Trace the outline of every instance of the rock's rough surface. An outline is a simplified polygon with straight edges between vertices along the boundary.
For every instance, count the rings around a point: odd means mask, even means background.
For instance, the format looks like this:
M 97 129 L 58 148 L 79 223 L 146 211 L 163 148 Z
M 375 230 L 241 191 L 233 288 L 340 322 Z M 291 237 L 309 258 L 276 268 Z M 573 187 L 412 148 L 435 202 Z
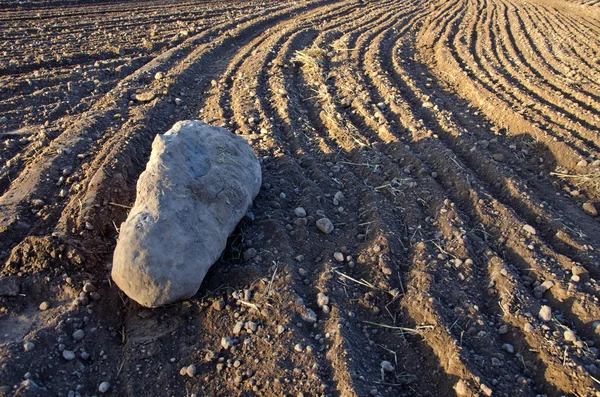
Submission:
M 126 221 L 122 224 L 113 260 L 112 277 L 118 286 L 131 298 L 146 307 L 155 307 L 193 296 L 197 291 L 205 275 L 211 266 L 219 257 L 226 246 L 227 238 L 248 210 L 261 185 L 261 172 L 259 163 L 246 141 L 222 128 L 207 125 L 199 121 L 183 121 L 177 123 L 166 133 L 155 138 L 150 159 L 145 170 L 138 180 L 136 201 Z

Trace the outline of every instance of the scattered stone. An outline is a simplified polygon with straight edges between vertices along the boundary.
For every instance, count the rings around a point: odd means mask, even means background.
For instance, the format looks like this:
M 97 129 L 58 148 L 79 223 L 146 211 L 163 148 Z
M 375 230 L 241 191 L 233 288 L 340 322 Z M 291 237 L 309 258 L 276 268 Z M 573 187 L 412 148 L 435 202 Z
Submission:
M 579 280 L 584 281 L 588 281 L 589 279 L 589 274 L 586 268 L 585 268 L 581 266 L 576 265 L 571 268 L 572 276 L 572 280 L 575 276 Z
M 546 305 L 543 305 L 540 310 L 538 315 L 539 319 L 545 322 L 547 322 L 551 321 L 552 317 L 552 311 L 550 307 Z
M 235 341 L 233 339 L 225 337 L 224 336 L 221 340 L 221 346 L 226 350 L 233 346 L 235 343 Z
M 76 330 L 72 335 L 73 339 L 77 341 L 79 341 L 83 339 L 85 335 L 85 334 L 83 330 L 79 329 L 80 330 Z
M 214 301 L 212 305 L 212 308 L 215 310 L 220 311 L 224 309 L 226 305 L 224 300 L 220 299 L 221 300 Z
M 97 290 L 95 286 L 91 283 L 88 282 L 87 284 L 86 282 L 83 288 L 83 291 L 88 293 L 92 292 L 96 292 Z
M 277 333 L 280 334 L 284 333 L 286 329 L 286 327 L 282 325 L 278 325 L 277 328 Z
M 140 102 L 149 102 L 155 99 L 155 94 L 152 92 L 143 92 L 145 93 L 134 94 L 134 99 Z
M 307 309 L 306 312 L 301 314 L 301 317 L 303 321 L 310 323 L 316 323 L 318 319 L 316 313 L 311 309 Z
M 499 162 L 503 162 L 504 160 L 504 155 L 500 153 L 496 153 L 497 154 L 493 154 L 492 158 L 496 161 Z
M 317 296 L 317 302 L 319 307 L 322 308 L 326 305 L 330 304 L 329 303 L 329 299 L 327 295 L 322 292 L 319 292 Z
M 469 393 L 469 389 L 466 382 L 463 380 L 459 380 L 454 387 L 455 393 L 456 391 L 457 396 L 462 397 L 460 396 L 465 396 Z
M 508 325 L 504 324 L 498 328 L 498 333 L 501 335 L 507 334 L 508 332 Z
M 481 383 L 480 388 L 481 392 L 486 396 L 492 396 L 493 392 L 492 389 L 483 383 Z
M 304 351 L 305 348 L 303 344 L 299 343 L 294 346 L 294 350 L 297 352 L 301 352 Z
M 197 371 L 197 369 L 195 365 L 191 365 L 186 368 L 186 372 L 187 376 L 192 377 L 193 377 L 196 375 Z
M 344 255 L 340 252 L 335 252 L 334 255 L 334 259 L 339 262 L 343 262 L 344 260 Z
M 338 205 L 344 201 L 344 194 L 340 191 L 339 191 L 334 195 L 333 204 L 337 206 Z
M 554 282 L 551 280 L 546 280 L 541 284 L 534 288 L 534 292 L 537 298 L 541 298 L 542 294 L 554 286 Z
M 524 324 L 524 328 L 523 328 L 525 332 L 530 333 L 528 332 L 533 332 L 534 328 L 531 324 L 531 323 L 528 322 Z
M 245 250 L 243 254 L 243 257 L 245 261 L 248 261 L 254 258 L 257 254 L 257 250 L 253 248 L 248 248 L 250 249 Z
M 564 338 L 566 341 L 573 342 L 577 341 L 577 337 L 574 331 L 570 330 L 566 330 L 563 335 L 564 335 Z
M 34 391 L 39 389 L 39 387 L 34 381 L 30 379 L 27 379 L 22 382 L 21 383 L 19 389 L 21 390 Z M 17 395 L 21 395 L 21 393 L 17 393 Z
M 149 162 L 137 182 L 137 197 L 127 219 L 121 226 L 113 261 L 112 279 L 129 297 L 146 307 L 155 307 L 194 296 L 209 269 L 221 255 L 227 243 L 227 238 L 247 212 L 261 185 L 261 175 L 260 164 L 246 140 L 222 128 L 208 125 L 200 121 L 182 121 L 176 123 L 167 133 L 155 135 Z
M 35 344 L 33 342 L 29 341 L 24 344 L 24 351 L 26 352 L 33 351 L 35 348 Z
M 104 394 L 105 393 L 109 390 L 111 386 L 109 382 L 105 381 L 99 385 L 98 390 L 99 392 Z
M 162 72 L 157 72 L 154 77 L 157 80 L 162 80 L 164 77 L 164 73 Z
M 49 302 L 45 301 L 39 305 L 39 310 L 44 311 L 48 310 L 50 307 L 51 306 Z
M 97 301 L 101 299 L 101 297 L 100 293 L 96 292 L 92 292 L 88 294 L 93 301 Z
M 174 102 L 176 106 L 181 106 L 183 104 L 183 100 L 180 98 L 175 98 Z
M 68 361 L 74 360 L 76 357 L 74 352 L 69 350 L 63 350 L 62 354 L 64 359 Z
M 258 325 L 257 323 L 252 321 L 247 321 L 249 322 L 246 322 L 245 326 L 244 326 L 247 331 L 251 333 L 253 333 L 257 331 L 258 329 Z
M 236 323 L 233 329 L 233 333 L 236 335 L 238 335 L 244 328 L 245 323 L 240 321 Z
M 302 218 L 306 217 L 307 214 L 305 209 L 301 207 L 297 207 L 294 212 L 297 217 L 301 217 Z
M 383 371 L 388 372 L 393 372 L 395 369 L 393 365 L 388 361 L 385 361 L 385 360 L 381 362 L 381 367 Z
M 495 366 L 499 367 L 503 365 L 501 361 L 497 358 L 496 357 L 492 357 L 491 360 L 492 365 Z
M 20 291 L 20 284 L 21 282 L 19 277 L 15 276 L 4 276 L 0 278 L 0 296 L 17 296 Z
M 381 110 L 385 110 L 386 106 L 385 103 L 381 102 L 379 102 L 378 104 L 377 102 L 377 107 Z
M 587 202 L 582 205 L 583 210 L 589 215 L 593 217 L 599 216 L 598 215 L 598 211 L 595 207 L 593 203 L 589 202 Z
M 536 229 L 531 226 L 527 224 L 523 226 L 523 230 L 524 230 L 530 234 L 532 235 L 536 235 Z
M 334 226 L 332 222 L 327 218 L 322 218 L 318 220 L 317 219 L 316 225 L 319 230 L 323 233 L 325 234 L 329 234 L 334 230 Z
M 514 354 L 514 349 L 513 345 L 507 343 L 503 345 L 502 348 L 504 350 L 510 354 Z

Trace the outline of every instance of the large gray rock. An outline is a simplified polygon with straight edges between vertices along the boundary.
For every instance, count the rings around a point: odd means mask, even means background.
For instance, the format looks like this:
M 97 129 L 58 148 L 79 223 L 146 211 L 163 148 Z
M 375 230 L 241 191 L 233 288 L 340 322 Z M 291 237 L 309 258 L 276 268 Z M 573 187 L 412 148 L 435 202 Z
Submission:
M 113 261 L 112 278 L 129 297 L 146 307 L 155 307 L 194 296 L 211 265 L 219 258 L 226 245 L 227 238 L 248 210 L 261 185 L 261 172 L 259 163 L 246 141 L 222 128 L 211 126 L 199 121 L 184 121 L 176 123 L 165 135 L 158 135 L 153 142 L 151 156 L 146 168 L 138 180 L 136 201 L 127 219 L 121 226 Z

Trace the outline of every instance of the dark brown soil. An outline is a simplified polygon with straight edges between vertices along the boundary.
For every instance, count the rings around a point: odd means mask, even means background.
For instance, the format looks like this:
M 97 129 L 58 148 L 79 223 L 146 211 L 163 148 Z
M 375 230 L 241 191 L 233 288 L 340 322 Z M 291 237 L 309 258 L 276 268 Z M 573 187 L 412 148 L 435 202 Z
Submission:
M 109 396 L 448 396 L 600 396 L 600 361 L 595 343 L 600 343 L 600 219 L 592 213 L 600 208 L 600 6 L 598 1 L 525 0 L 253 1 L 121 1 L 11 0 L 0 3 L 0 294 L 0 396 L 98 396 L 101 382 L 110 382 Z M 127 298 L 110 280 L 111 261 L 118 230 L 134 200 L 136 180 L 146 165 L 154 136 L 189 118 L 224 126 L 249 141 L 262 163 L 264 184 L 252 210 L 230 238 L 230 244 L 193 299 L 148 311 Z M 320 234 L 314 222 L 325 215 L 336 227 L 330 235 Z M 551 320 L 543 321 L 538 314 L 544 305 L 551 309 Z M 222 348 L 222 337 L 238 340 L 232 349 Z M 319 292 L 330 298 L 325 311 L 318 304 Z M 306 209 L 306 219 L 295 215 L 297 206 Z M 74 352 L 74 360 L 65 360 L 62 350 Z M 194 376 L 179 373 L 194 364 Z M 233 334 L 238 321 L 249 328 Z M 79 328 L 85 332 L 82 340 L 72 338 Z

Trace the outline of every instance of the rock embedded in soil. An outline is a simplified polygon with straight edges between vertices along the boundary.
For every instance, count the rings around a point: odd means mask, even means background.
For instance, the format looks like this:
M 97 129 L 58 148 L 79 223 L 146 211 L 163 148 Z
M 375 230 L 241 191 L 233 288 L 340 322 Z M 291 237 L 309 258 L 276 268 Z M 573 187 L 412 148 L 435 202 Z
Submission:
M 599 216 L 598 215 L 598 211 L 595 207 L 593 203 L 589 202 L 587 202 L 582 205 L 583 210 L 589 215 L 593 217 Z
M 156 307 L 193 296 L 197 291 L 208 270 L 222 254 L 230 234 L 249 209 L 261 186 L 261 175 L 260 164 L 246 141 L 222 128 L 211 126 L 199 121 L 183 121 L 177 123 L 166 133 L 155 138 L 147 167 L 138 180 L 136 201 L 127 219 L 121 226 L 113 261 L 112 276 L 117 285 L 131 298 L 146 307 Z
M 44 311 L 48 310 L 50 307 L 50 303 L 46 301 L 43 301 L 39 306 L 39 310 Z
M 296 216 L 299 217 L 303 218 L 306 217 L 307 214 L 304 208 L 300 207 L 299 207 L 294 210 Z
M 523 230 L 524 230 L 528 233 L 532 235 L 536 235 L 536 229 L 531 226 L 527 224 L 523 226 Z
M 316 224 L 317 228 L 323 233 L 325 234 L 329 234 L 334 230 L 334 226 L 332 222 L 327 218 L 322 218 L 318 220 L 317 219 Z
M 551 321 L 552 317 L 552 312 L 550 307 L 546 305 L 543 305 L 540 310 L 539 313 L 539 319 L 545 322 L 547 322 Z
M 99 392 L 104 394 L 105 393 L 110 389 L 110 383 L 106 381 L 104 381 L 99 385 L 98 390 Z
M 64 359 L 68 361 L 71 361 L 75 359 L 76 357 L 73 351 L 68 350 L 64 350 L 62 353 Z
M 72 336 L 74 340 L 79 341 L 83 339 L 85 335 L 85 334 L 83 330 L 80 329 L 73 332 Z
M 566 330 L 563 335 L 565 340 L 570 342 L 574 342 L 578 340 L 577 339 L 575 332 L 571 330 Z

